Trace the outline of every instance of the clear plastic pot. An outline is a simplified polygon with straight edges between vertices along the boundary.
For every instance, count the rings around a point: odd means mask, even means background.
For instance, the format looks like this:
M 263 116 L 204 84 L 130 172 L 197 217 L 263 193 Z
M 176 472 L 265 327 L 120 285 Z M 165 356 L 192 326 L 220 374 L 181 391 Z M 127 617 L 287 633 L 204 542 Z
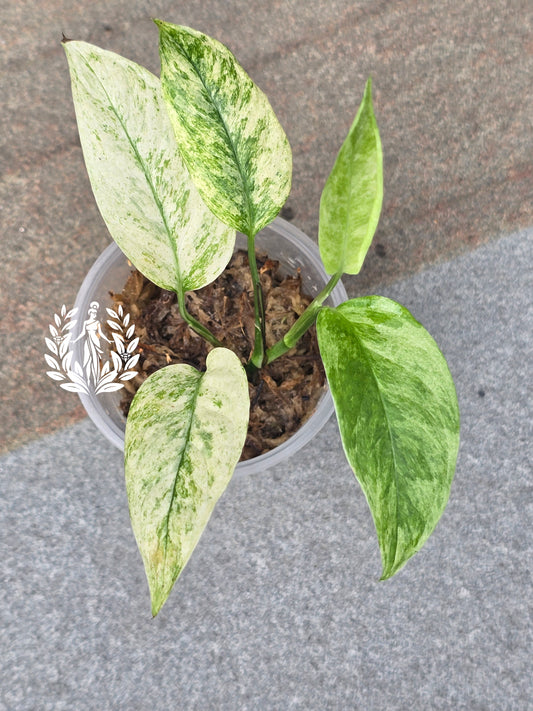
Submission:
M 280 262 L 282 273 L 293 273 L 300 267 L 303 283 L 303 292 L 313 297 L 321 291 L 328 279 L 321 262 L 317 245 L 302 232 L 281 218 L 276 218 L 270 225 L 259 233 L 256 238 L 257 250 Z M 112 305 L 109 292 L 121 292 L 132 268 L 116 244 L 112 242 L 98 258 L 88 273 L 78 293 L 75 305 L 78 309 L 77 315 L 79 328 L 93 300 L 100 304 L 100 319 L 104 318 L 105 308 Z M 316 435 L 332 414 L 334 406 L 329 391 L 325 390 L 314 412 L 296 433 L 281 445 L 266 453 L 237 465 L 236 474 L 253 474 L 261 472 L 294 454 Z M 121 390 L 113 393 L 93 394 L 79 394 L 82 403 L 90 418 L 107 439 L 121 450 L 124 446 L 125 418 L 120 408 Z M 337 305 L 348 299 L 343 285 L 339 282 L 325 304 Z M 237 234 L 236 248 L 246 248 L 246 237 Z M 78 351 L 74 350 L 74 359 L 80 360 L 79 346 Z

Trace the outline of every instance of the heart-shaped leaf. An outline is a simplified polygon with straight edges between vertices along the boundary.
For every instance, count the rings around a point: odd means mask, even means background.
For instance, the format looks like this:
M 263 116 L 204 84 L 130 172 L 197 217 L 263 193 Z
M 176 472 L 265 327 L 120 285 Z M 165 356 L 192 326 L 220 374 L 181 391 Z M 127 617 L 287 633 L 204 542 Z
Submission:
M 152 614 L 156 615 L 167 598 L 176 580 L 189 558 L 205 527 L 216 503 L 228 484 L 240 456 L 246 435 L 249 413 L 249 399 L 247 381 L 242 365 L 234 353 L 224 348 L 216 348 L 208 354 L 205 374 L 188 365 L 171 365 L 155 372 L 140 387 L 132 403 L 127 420 L 125 439 L 125 474 L 132 526 L 144 563 L 152 600 Z
M 382 557 L 384 579 L 393 575 L 423 544 L 432 532 L 446 505 L 454 472 L 459 440 L 459 415 L 455 388 L 445 360 L 432 337 L 403 306 L 383 297 L 372 296 L 350 300 L 335 308 L 324 308 L 318 316 L 317 329 L 320 350 L 334 402 L 345 453 L 365 494 L 374 519 Z
M 334 166 L 323 190 L 320 203 L 319 246 L 322 260 L 328 274 L 344 273 L 357 274 L 360 270 L 373 238 L 380 216 L 383 194 L 382 151 L 378 128 L 373 110 L 371 92 L 371 80 L 368 79 L 362 102 L 348 134 L 339 152 Z
M 183 158 L 205 202 L 222 221 L 248 235 L 254 235 L 275 217 L 285 202 L 290 190 L 292 159 L 289 143 L 266 96 L 253 82 L 226 47 L 219 42 L 195 30 L 156 20 L 160 33 L 161 78 L 164 94 Z
M 189 175 L 178 150 L 175 137 L 162 96 L 160 80 L 142 67 L 120 56 L 84 42 L 68 41 L 64 45 L 70 69 L 73 96 L 82 148 L 91 184 L 99 209 L 113 238 L 132 263 L 149 279 L 163 288 L 176 291 L 200 288 L 211 282 L 224 269 L 232 254 L 235 237 L 234 231 L 219 221 L 204 204 Z

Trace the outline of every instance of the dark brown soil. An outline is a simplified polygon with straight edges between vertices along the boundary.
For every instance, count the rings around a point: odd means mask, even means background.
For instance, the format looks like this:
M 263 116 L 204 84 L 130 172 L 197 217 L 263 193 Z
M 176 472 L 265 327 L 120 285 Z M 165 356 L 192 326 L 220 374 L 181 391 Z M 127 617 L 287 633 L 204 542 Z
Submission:
M 324 389 L 325 377 L 313 326 L 293 349 L 259 371 L 257 383 L 249 383 L 251 408 L 248 433 L 241 460 L 250 459 L 274 448 L 290 437 L 313 412 Z M 112 295 L 116 304 L 123 304 L 136 327 L 141 355 L 138 366 L 139 373 L 133 380 L 125 382 L 126 393 L 122 402 L 123 412 L 127 413 L 136 390 L 151 373 L 171 363 L 187 363 L 201 370 L 205 369 L 205 360 L 211 346 L 187 326 L 179 313 L 175 294 L 155 286 L 137 271 L 132 272 L 122 292 Z M 187 294 L 187 309 L 197 320 L 206 325 L 222 344 L 236 353 L 245 365 L 253 349 L 254 328 L 253 291 L 246 252 L 235 253 L 227 268 L 213 283 L 202 289 Z M 299 274 L 282 277 L 279 273 L 279 263 L 257 256 L 266 313 L 266 339 L 268 348 L 281 339 L 312 299 L 301 293 L 301 279 Z

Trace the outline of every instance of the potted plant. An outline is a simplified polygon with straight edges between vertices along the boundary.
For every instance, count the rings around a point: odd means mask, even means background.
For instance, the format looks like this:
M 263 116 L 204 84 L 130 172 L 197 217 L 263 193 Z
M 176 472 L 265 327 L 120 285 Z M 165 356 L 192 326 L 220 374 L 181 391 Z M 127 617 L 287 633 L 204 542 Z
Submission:
M 153 615 L 157 614 L 194 549 L 216 503 L 233 474 L 245 440 L 250 408 L 248 385 L 266 365 L 291 352 L 305 333 L 316 325 L 319 348 L 333 400 L 346 456 L 367 498 L 375 524 L 383 563 L 382 579 L 390 577 L 423 545 L 438 521 L 448 499 L 458 449 L 459 417 L 454 384 L 443 356 L 431 336 L 403 306 L 381 296 L 369 296 L 330 306 L 324 304 L 343 274 L 358 274 L 377 227 L 382 201 L 382 156 L 369 79 L 359 109 L 322 193 L 320 205 L 319 251 L 329 280 L 282 337 L 270 346 L 266 338 L 265 308 L 256 256 L 256 235 L 276 218 L 290 191 L 291 153 L 288 141 L 268 101 L 225 46 L 198 31 L 156 20 L 160 35 L 161 79 L 125 58 L 86 43 L 64 39 L 81 142 L 94 196 L 112 237 L 131 262 L 155 284 L 175 293 L 182 319 L 210 345 L 204 372 L 185 364 L 172 364 L 153 373 L 138 390 L 128 415 L 125 434 L 125 476 L 132 526 L 145 566 L 150 589 Z M 209 285 L 224 270 L 234 250 L 236 230 L 245 235 L 253 293 L 254 332 L 253 349 L 244 363 L 188 311 L 186 293 Z

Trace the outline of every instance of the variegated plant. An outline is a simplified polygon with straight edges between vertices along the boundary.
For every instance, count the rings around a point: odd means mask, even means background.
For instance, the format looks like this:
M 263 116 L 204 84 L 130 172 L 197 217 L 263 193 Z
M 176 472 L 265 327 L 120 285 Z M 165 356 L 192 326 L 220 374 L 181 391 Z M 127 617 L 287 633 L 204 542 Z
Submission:
M 127 420 L 125 440 L 125 473 L 132 525 L 147 572 L 154 616 L 159 611 L 192 552 L 237 463 L 247 431 L 249 404 L 246 376 L 290 350 L 310 326 L 316 323 L 319 345 L 334 403 L 346 456 L 365 493 L 374 520 L 383 562 L 382 579 L 392 576 L 421 547 L 434 528 L 446 504 L 455 467 L 459 436 L 459 417 L 455 387 L 443 356 L 427 331 L 401 305 L 380 296 L 352 299 L 333 309 L 322 305 L 342 275 L 359 273 L 377 226 L 383 195 L 381 146 L 368 80 L 359 110 L 324 188 L 320 205 L 319 249 L 327 273 L 332 275 L 327 285 L 279 342 L 266 348 L 263 301 L 255 256 L 255 235 L 277 215 L 291 190 L 291 149 L 268 100 L 223 44 L 197 31 L 156 20 L 160 34 L 161 80 L 128 59 L 83 42 L 65 40 L 81 143 L 94 195 L 109 231 L 131 262 L 155 284 L 176 292 L 180 311 L 190 326 L 213 345 L 203 373 L 187 365 L 171 365 L 149 376 L 136 395 Z M 222 273 L 233 251 L 236 229 L 247 235 L 255 307 L 255 343 L 249 362 L 244 364 L 186 311 L 185 292 L 205 286 Z

